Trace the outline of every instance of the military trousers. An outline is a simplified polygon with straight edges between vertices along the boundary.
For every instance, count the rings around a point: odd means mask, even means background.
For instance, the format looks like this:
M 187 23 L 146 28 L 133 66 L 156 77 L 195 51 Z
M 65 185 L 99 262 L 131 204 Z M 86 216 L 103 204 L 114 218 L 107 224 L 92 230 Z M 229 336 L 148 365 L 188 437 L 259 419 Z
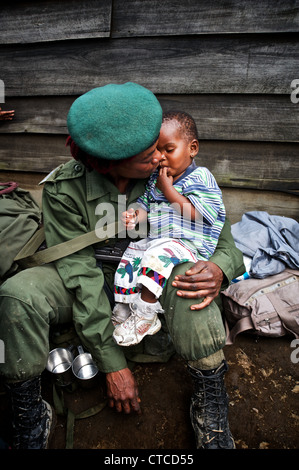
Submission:
M 74 299 L 74 293 L 66 289 L 54 265 L 50 264 L 24 270 L 5 281 L 0 287 L 0 337 L 1 343 L 4 347 L 4 357 L 0 364 L 0 375 L 11 381 L 23 381 L 40 375 L 45 368 L 49 350 L 49 335 L 51 326 L 68 323 L 72 321 L 72 306 Z M 210 356 L 223 348 L 226 340 L 225 331 L 222 319 L 220 296 L 207 307 L 200 311 L 193 311 L 189 308 L 193 303 L 198 303 L 199 299 L 186 299 L 178 297 L 177 290 L 171 284 L 176 274 L 184 274 L 193 263 L 184 263 L 175 267 L 160 299 L 164 312 L 165 320 L 175 351 L 187 361 L 192 361 Z M 111 275 L 109 282 L 114 283 Z M 106 313 L 111 316 L 111 311 Z

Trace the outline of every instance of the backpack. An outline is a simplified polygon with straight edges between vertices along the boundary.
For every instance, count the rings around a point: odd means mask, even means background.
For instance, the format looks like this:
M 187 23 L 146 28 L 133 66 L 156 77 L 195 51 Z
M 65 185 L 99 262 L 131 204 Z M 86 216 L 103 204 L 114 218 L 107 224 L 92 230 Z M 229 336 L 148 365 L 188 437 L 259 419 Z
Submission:
M 288 334 L 293 334 L 295 338 L 299 338 L 299 270 L 285 269 L 283 272 L 261 279 L 250 278 L 231 285 L 221 293 L 225 320 L 228 331 L 226 345 L 233 344 L 236 336 L 240 333 L 245 331 L 249 331 L 261 336 L 278 337 Z
M 42 224 L 42 211 L 30 193 L 30 192 L 18 187 L 18 183 L 12 182 L 0 183 L 0 283 L 10 276 L 14 274 L 19 268 L 24 269 L 49 263 L 74 253 L 88 246 L 103 242 L 107 242 L 108 235 L 100 238 L 95 230 L 83 234 L 60 244 L 46 248 L 44 228 Z M 121 240 L 114 247 L 103 246 L 95 251 L 95 259 L 100 260 L 114 262 L 119 262 L 128 242 L 127 240 Z M 112 223 L 107 228 L 107 234 L 112 232 L 116 234 L 123 229 L 118 227 L 118 223 Z
M 13 182 L 0 183 L 0 282 L 17 270 L 18 266 L 14 259 L 20 250 L 35 233 L 40 226 L 42 217 L 40 208 L 31 195 L 29 191 L 19 188 L 17 183 Z

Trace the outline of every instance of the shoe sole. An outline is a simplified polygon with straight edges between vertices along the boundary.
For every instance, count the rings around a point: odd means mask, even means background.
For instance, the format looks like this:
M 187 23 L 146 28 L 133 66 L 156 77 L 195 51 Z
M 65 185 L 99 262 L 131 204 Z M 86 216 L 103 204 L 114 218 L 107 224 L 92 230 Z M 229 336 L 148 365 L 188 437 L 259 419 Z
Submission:
M 119 342 L 119 341 L 113 332 L 113 337 L 117 344 L 124 347 L 127 346 L 135 345 L 140 343 L 145 336 L 149 335 L 153 335 L 157 333 L 161 328 L 162 325 L 158 317 L 156 320 L 154 324 L 152 324 L 148 331 L 145 334 L 141 335 L 137 335 L 137 340 L 135 339 L 131 341 L 124 343 Z

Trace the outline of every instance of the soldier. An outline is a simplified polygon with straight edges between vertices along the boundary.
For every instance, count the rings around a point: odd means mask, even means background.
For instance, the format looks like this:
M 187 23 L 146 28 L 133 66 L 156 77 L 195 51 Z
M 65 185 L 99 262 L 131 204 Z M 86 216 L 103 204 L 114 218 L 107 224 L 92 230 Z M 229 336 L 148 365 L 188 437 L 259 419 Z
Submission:
M 110 406 L 126 413 L 140 412 L 138 388 L 133 375 L 128 367 L 124 350 L 113 341 L 112 311 L 104 284 L 113 285 L 115 266 L 104 262 L 101 269 L 96 263 L 94 247 L 90 246 L 53 263 L 24 270 L 5 281 L 0 287 L 0 337 L 6 345 L 6 361 L 0 368 L 12 401 L 14 439 L 13 448 L 47 448 L 52 422 L 52 409 L 41 397 L 40 377 L 46 365 L 49 349 L 49 331 L 51 326 L 72 321 L 83 345 L 92 355 L 100 371 L 106 374 L 107 393 Z M 111 84 L 91 90 L 77 99 L 70 108 L 67 121 L 70 137 L 71 152 L 75 159 L 58 168 L 45 183 L 43 194 L 43 212 L 46 241 L 49 247 L 94 230 L 101 216 L 101 204 L 109 203 L 111 207 L 110 216 L 118 216 L 118 197 L 125 194 L 127 208 L 143 193 L 148 178 L 158 166 L 161 158 L 157 145 L 162 119 L 162 108 L 155 96 L 142 86 L 132 83 L 120 85 Z M 222 230 L 215 252 L 209 260 L 180 264 L 174 268 L 160 299 L 164 312 L 165 320 L 176 352 L 188 362 L 188 369 L 194 381 L 194 394 L 191 401 L 191 416 L 198 447 L 209 448 L 230 448 L 234 446 L 227 419 L 228 401 L 224 383 L 224 374 L 228 368 L 222 350 L 226 340 L 221 312 L 220 289 L 227 287 L 230 281 L 244 271 L 242 255 L 235 246 L 227 220 Z M 113 245 L 117 240 L 117 236 L 109 241 Z

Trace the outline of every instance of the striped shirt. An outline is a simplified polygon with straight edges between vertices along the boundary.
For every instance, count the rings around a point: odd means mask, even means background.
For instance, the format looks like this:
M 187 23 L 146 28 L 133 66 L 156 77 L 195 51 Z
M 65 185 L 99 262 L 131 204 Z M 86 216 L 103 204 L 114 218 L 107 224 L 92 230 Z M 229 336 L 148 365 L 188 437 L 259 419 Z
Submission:
M 181 177 L 176 180 L 173 185 L 177 191 L 188 199 L 200 215 L 196 220 L 190 220 L 182 214 L 178 204 L 172 204 L 167 200 L 162 192 L 156 187 L 156 183 L 158 175 L 158 169 L 153 173 L 149 180 L 144 194 L 138 200 L 139 205 L 148 212 L 148 219 L 150 227 L 149 238 L 179 238 L 182 244 L 194 253 L 200 259 L 209 259 L 215 250 L 219 236 L 225 221 L 225 208 L 222 199 L 222 194 L 214 177 L 208 169 L 203 167 L 197 167 L 194 160 Z

